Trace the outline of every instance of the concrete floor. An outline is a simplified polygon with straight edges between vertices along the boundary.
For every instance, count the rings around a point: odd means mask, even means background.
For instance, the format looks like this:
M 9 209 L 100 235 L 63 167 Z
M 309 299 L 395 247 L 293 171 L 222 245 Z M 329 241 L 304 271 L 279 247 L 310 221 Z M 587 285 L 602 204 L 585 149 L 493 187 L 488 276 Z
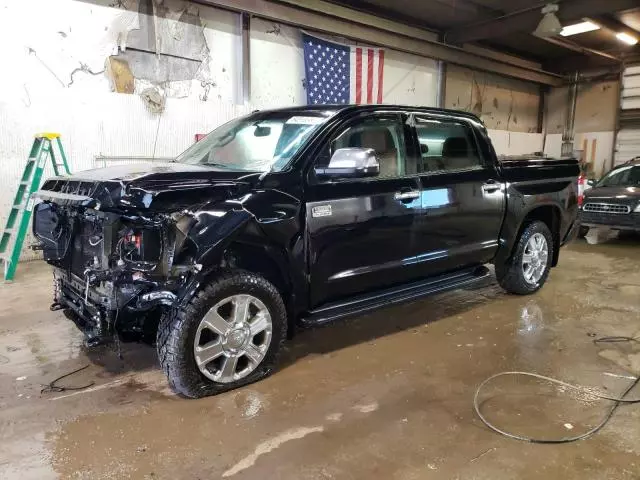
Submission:
M 627 344 L 593 345 L 592 335 L 640 335 L 640 240 L 615 240 L 594 246 L 578 241 L 562 251 L 559 267 L 553 270 L 545 289 L 531 297 L 506 296 L 494 282 L 474 291 L 454 292 L 300 334 L 288 346 L 279 371 L 265 381 L 220 396 L 194 401 L 178 399 L 168 390 L 151 346 L 124 344 L 122 362 L 110 351 L 86 352 L 81 345 L 81 336 L 60 312 L 50 313 L 50 271 L 41 262 L 22 265 L 16 282 L 0 287 L 0 479 L 117 479 L 130 478 L 177 479 L 255 478 L 314 479 L 636 479 L 640 477 L 640 407 L 622 407 L 603 431 L 588 440 L 564 445 L 538 445 L 507 439 L 488 430 L 473 412 L 472 399 L 479 382 L 504 369 L 533 371 L 619 394 L 629 383 L 627 376 L 640 373 L 640 347 Z M 483 395 L 483 412 L 502 427 L 528 435 L 549 437 L 578 434 L 597 422 L 609 404 L 524 379 L 498 379 Z M 40 394 L 41 384 L 87 363 L 90 367 L 67 380 L 73 386 L 95 381 L 95 386 L 81 391 Z

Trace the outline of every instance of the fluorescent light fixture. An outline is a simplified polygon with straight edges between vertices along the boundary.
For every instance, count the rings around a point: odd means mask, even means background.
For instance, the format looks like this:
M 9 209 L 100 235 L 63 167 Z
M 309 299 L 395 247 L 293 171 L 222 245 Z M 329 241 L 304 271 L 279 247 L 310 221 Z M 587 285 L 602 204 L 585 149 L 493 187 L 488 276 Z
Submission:
M 638 39 L 633 36 L 623 32 L 616 33 L 616 37 L 621 41 L 629 45 L 634 45 L 638 43 Z
M 560 35 L 565 37 L 583 33 L 600 29 L 600 27 L 594 23 L 589 21 L 585 21 L 583 22 L 566 26 L 561 29 Z

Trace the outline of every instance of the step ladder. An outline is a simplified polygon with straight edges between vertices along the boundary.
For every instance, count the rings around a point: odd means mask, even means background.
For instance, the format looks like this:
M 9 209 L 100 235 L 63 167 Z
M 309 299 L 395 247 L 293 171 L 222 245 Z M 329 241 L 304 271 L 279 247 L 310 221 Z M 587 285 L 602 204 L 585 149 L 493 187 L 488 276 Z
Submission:
M 22 248 L 29 226 L 34 203 L 32 194 L 39 189 L 42 175 L 49 157 L 56 177 L 63 174 L 71 175 L 62 145 L 60 134 L 45 132 L 36 135 L 15 196 L 0 241 L 0 261 L 3 265 L 5 282 L 13 280 L 16 271 Z M 59 153 L 54 153 L 54 140 Z

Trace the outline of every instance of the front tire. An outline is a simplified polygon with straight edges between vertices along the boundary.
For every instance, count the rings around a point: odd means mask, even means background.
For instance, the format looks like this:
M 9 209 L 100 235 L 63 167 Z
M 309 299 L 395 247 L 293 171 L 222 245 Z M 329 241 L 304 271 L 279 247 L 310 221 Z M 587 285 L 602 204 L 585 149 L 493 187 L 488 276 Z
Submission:
M 212 282 L 197 293 L 186 306 L 164 316 L 159 324 L 157 341 L 158 357 L 171 387 L 176 393 L 189 398 L 198 398 L 237 388 L 268 376 L 273 370 L 287 333 L 287 320 L 285 306 L 279 293 L 273 285 L 261 276 L 241 270 L 230 270 L 218 275 Z
M 495 267 L 497 279 L 502 288 L 511 293 L 522 295 L 532 294 L 540 289 L 546 281 L 550 271 L 553 254 L 555 248 L 552 235 L 546 224 L 540 221 L 534 221 L 526 226 L 520 236 L 511 258 L 504 264 L 497 264 Z

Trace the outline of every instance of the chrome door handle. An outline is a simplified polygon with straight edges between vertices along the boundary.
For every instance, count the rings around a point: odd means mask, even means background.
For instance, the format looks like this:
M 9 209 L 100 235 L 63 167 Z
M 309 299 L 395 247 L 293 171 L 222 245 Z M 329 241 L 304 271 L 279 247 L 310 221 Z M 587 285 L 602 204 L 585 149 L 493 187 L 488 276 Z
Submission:
M 420 192 L 418 191 L 412 190 L 410 191 L 396 192 L 394 195 L 394 199 L 397 200 L 402 201 L 413 200 L 419 198 L 420 194 Z
M 501 184 L 495 181 L 491 180 L 490 180 L 485 183 L 481 187 L 483 192 L 487 193 L 491 193 L 501 189 Z

